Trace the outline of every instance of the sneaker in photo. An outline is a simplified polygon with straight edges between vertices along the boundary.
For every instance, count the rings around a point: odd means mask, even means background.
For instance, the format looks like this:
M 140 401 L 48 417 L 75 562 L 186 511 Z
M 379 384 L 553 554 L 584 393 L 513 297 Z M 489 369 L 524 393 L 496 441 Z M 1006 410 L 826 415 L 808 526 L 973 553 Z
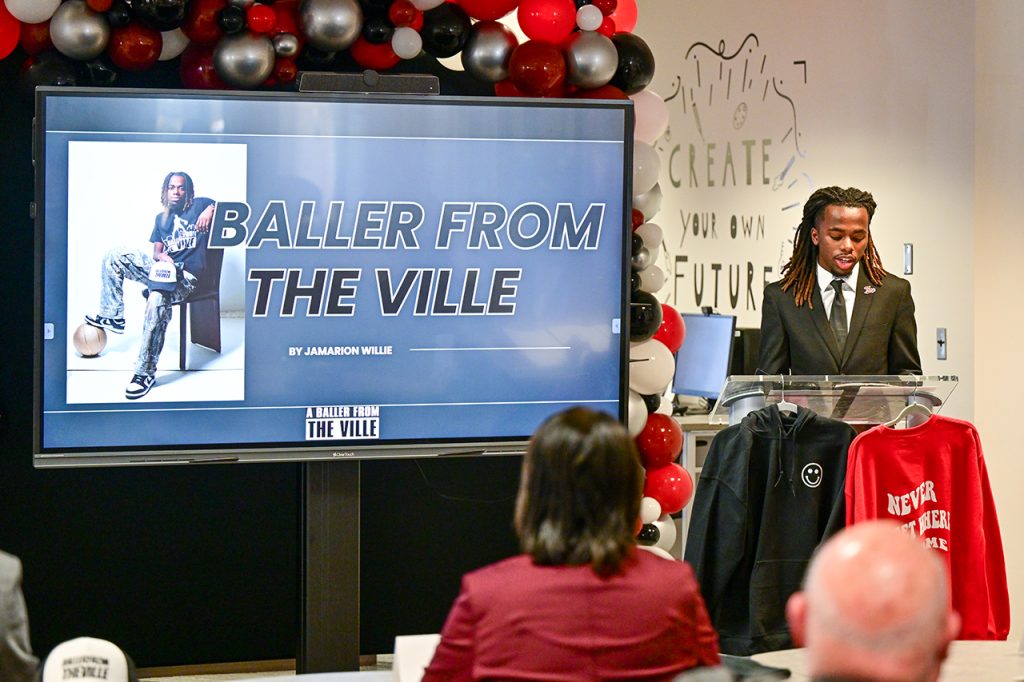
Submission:
M 90 325 L 108 330 L 117 334 L 124 334 L 125 322 L 124 318 L 114 318 L 97 315 L 85 315 L 85 321 Z
M 143 375 L 135 374 L 125 390 L 125 397 L 131 400 L 140 398 L 148 393 L 155 383 L 155 377 Z

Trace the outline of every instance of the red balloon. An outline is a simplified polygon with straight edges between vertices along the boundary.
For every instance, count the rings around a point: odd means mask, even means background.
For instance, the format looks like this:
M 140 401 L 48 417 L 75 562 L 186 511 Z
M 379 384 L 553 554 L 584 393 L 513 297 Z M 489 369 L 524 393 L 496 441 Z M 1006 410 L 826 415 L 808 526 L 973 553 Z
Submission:
M 517 88 L 528 96 L 537 97 L 543 96 L 555 89 L 565 81 L 566 67 L 562 53 L 552 44 L 532 39 L 516 47 L 512 52 L 509 63 L 509 79 Z
M 216 71 L 213 61 L 213 47 L 190 43 L 182 53 L 179 70 L 180 78 L 184 86 L 191 89 L 224 89 L 228 87 Z
M 608 16 L 616 10 L 617 6 L 617 0 L 591 0 L 591 4 L 598 8 L 604 16 Z
M 298 70 L 294 59 L 290 58 L 278 57 L 275 62 L 273 77 L 280 83 L 290 83 L 296 79 Z
M 633 232 L 641 225 L 645 222 L 645 218 L 642 212 L 635 208 L 631 209 L 631 228 Z
M 86 0 L 86 5 L 95 12 L 105 12 L 109 10 L 113 4 L 113 0 Z
M 684 322 L 679 313 L 672 306 L 662 303 L 662 322 L 653 337 L 664 344 L 672 353 L 676 353 L 681 346 L 685 338 L 686 331 Z
M 250 30 L 256 33 L 264 34 L 269 33 L 274 29 L 276 22 L 276 15 L 274 9 L 268 5 L 255 3 L 246 10 L 246 21 Z
M 519 25 L 525 35 L 532 39 L 557 44 L 565 40 L 574 29 L 576 24 L 576 7 L 573 0 L 520 0 L 517 14 Z
M 663 467 L 647 471 L 645 481 L 643 495 L 652 497 L 658 501 L 661 506 L 663 514 L 671 514 L 680 511 L 690 500 L 693 490 L 693 481 L 688 472 L 681 466 L 675 463 L 671 463 Z
M 573 97 L 588 99 L 629 99 L 629 96 L 623 91 L 617 87 L 612 85 L 605 85 L 597 88 L 579 90 Z
M 638 16 L 638 12 L 636 0 L 618 0 L 616 9 L 607 18 L 612 20 L 618 32 L 632 32 L 636 25 Z
M 141 71 L 149 68 L 155 64 L 160 54 L 162 47 L 162 37 L 159 31 L 147 27 L 133 20 L 129 25 L 112 30 L 107 49 L 107 53 L 116 67 L 128 71 Z
M 202 45 L 213 45 L 221 38 L 222 32 L 218 22 L 219 13 L 227 6 L 227 0 L 190 0 L 186 16 L 181 26 L 182 30 L 192 43 Z
M 670 416 L 659 413 L 650 414 L 644 427 L 635 439 L 644 467 L 649 470 L 659 469 L 673 462 L 679 455 L 682 449 L 683 441 L 683 434 L 680 425 Z
M 527 97 L 527 95 L 521 91 L 508 79 L 494 83 L 494 89 L 495 95 L 501 97 Z
M 609 38 L 611 38 L 617 31 L 615 22 L 611 16 L 605 16 L 601 25 L 598 27 L 597 32 Z
M 480 20 L 496 20 L 506 15 L 519 5 L 519 0 L 458 0 L 458 4 L 463 8 L 470 17 Z
M 381 71 L 393 68 L 401 59 L 392 49 L 390 42 L 379 44 L 371 43 L 361 36 L 350 46 L 350 54 L 355 61 L 365 68 Z
M 21 29 L 20 43 L 22 48 L 27 54 L 32 55 L 38 54 L 54 46 L 49 33 L 49 21 L 45 21 L 37 24 L 22 24 Z
M 7 57 L 18 45 L 21 32 L 22 23 L 9 12 L 5 3 L 0 3 L 0 59 Z

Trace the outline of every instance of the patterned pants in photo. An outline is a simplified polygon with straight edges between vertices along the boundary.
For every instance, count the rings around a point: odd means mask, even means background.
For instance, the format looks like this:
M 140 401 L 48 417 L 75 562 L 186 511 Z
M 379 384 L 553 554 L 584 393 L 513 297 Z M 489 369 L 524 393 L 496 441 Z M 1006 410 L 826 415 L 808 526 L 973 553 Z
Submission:
M 148 298 L 143 324 L 141 345 L 134 373 L 154 377 L 158 360 L 164 344 L 166 330 L 172 316 L 172 304 L 185 300 L 195 289 L 196 279 L 187 272 L 182 274 L 173 292 L 151 291 Z M 102 265 L 102 285 L 100 305 L 100 316 L 119 318 L 124 316 L 124 302 L 123 283 L 125 278 L 147 285 L 149 271 L 155 260 L 148 254 L 140 250 L 122 249 L 111 249 L 104 257 Z

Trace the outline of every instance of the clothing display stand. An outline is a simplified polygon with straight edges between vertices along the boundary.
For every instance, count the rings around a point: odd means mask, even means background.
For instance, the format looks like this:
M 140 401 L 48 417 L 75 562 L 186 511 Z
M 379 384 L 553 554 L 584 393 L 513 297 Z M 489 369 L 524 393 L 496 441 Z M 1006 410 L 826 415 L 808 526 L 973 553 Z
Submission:
M 933 411 L 939 411 L 958 384 L 958 376 L 882 375 L 837 375 L 815 376 L 785 375 L 729 376 L 709 420 L 711 424 L 737 424 L 751 411 L 782 401 L 788 401 L 812 410 L 822 416 L 840 420 L 853 425 L 874 425 L 886 422 L 897 416 L 908 403 L 924 404 Z
M 705 419 L 692 418 L 680 421 L 685 436 L 681 462 L 697 485 L 701 467 L 697 458 L 696 437 L 710 438 L 727 425 L 738 424 L 749 413 L 774 403 L 790 402 L 812 410 L 820 415 L 864 427 L 885 423 L 898 416 L 909 402 L 924 404 L 933 412 L 938 412 L 958 384 L 958 376 L 885 375 L 839 375 L 817 376 L 785 375 L 729 376 L 712 411 Z M 682 556 L 688 533 L 689 507 L 683 509 L 678 528 L 678 555 L 673 548 L 673 555 Z M 927 418 L 915 413 L 908 417 L 908 427 Z

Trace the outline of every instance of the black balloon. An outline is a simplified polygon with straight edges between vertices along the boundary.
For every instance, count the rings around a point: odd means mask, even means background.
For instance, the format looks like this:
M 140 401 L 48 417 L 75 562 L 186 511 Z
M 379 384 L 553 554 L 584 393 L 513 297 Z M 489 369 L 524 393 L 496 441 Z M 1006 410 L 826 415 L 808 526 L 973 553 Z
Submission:
M 318 66 L 323 66 L 331 63 L 336 58 L 336 52 L 330 51 L 324 51 L 307 44 L 302 50 L 301 55 L 301 61 L 303 65 Z
M 652 524 L 644 524 L 642 527 L 640 532 L 637 537 L 638 544 L 645 546 L 652 546 L 657 544 L 661 537 L 660 531 L 656 525 Z
M 640 251 L 644 244 L 642 237 L 634 232 L 631 236 L 631 253 L 633 256 L 637 255 Z
M 80 68 L 82 75 L 82 80 L 96 86 L 108 86 L 112 85 L 117 81 L 118 73 L 108 57 L 102 56 L 91 61 L 83 63 Z
M 422 38 L 424 51 L 438 58 L 447 58 L 459 53 L 468 41 L 471 22 L 469 17 L 461 7 L 449 1 L 424 13 L 424 22 L 420 33 Z
M 640 275 L 638 271 L 632 270 L 630 278 L 630 289 L 631 293 L 639 291 L 642 283 Z
M 641 398 L 642 398 L 649 414 L 654 414 L 661 405 L 662 397 L 660 394 L 648 394 L 650 395 L 641 394 Z
M 655 62 L 653 53 L 645 42 L 634 34 L 622 32 L 613 35 L 611 39 L 615 46 L 618 54 L 618 66 L 610 84 L 619 88 L 627 94 L 634 94 L 644 89 L 652 80 L 655 69 Z
M 375 12 L 383 14 L 388 12 L 393 0 L 360 0 L 360 3 L 367 12 Z
M 142 24 L 158 31 L 168 31 L 180 27 L 184 20 L 187 7 L 187 0 L 132 0 L 131 4 L 132 12 Z
M 369 42 L 375 44 L 381 44 L 390 42 L 394 31 L 394 27 L 387 18 L 381 15 L 365 15 L 362 31 L 362 36 Z
M 244 9 L 233 5 L 227 5 L 221 12 L 218 19 L 218 24 L 225 34 L 232 35 L 239 33 L 245 29 L 246 25 L 246 13 Z
M 50 50 L 28 58 L 19 75 L 21 93 L 29 100 L 34 97 L 34 91 L 37 86 L 74 86 L 78 84 L 77 76 L 75 67 L 71 60 L 55 50 Z
M 631 295 L 630 310 L 630 341 L 635 342 L 644 341 L 651 338 L 658 330 L 662 322 L 662 305 L 654 295 L 644 291 L 637 291 Z
M 115 0 L 106 14 L 107 19 L 112 28 L 117 28 L 127 26 L 130 22 L 132 18 L 131 11 L 127 4 L 124 0 Z

